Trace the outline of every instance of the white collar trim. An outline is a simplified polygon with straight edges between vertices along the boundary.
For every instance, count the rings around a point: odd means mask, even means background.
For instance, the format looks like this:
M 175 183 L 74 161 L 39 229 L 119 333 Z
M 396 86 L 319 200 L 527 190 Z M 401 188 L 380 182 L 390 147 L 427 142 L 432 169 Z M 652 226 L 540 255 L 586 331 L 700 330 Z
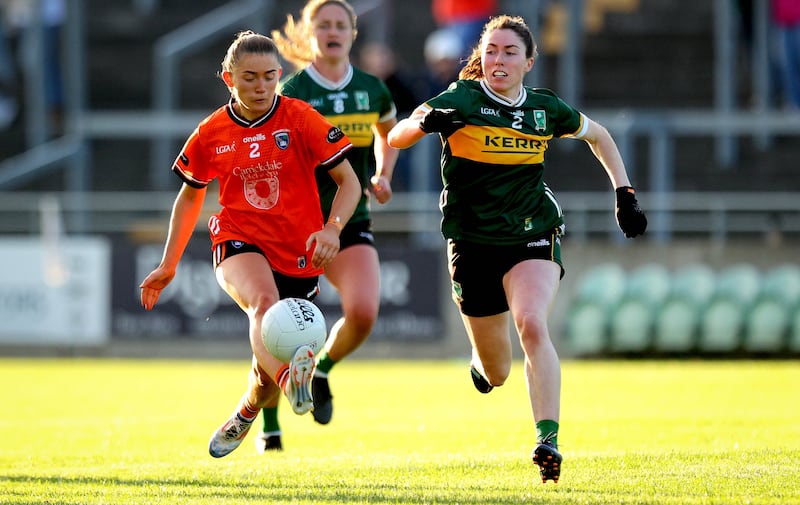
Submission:
M 510 99 L 493 91 L 490 86 L 486 84 L 485 79 L 481 79 L 480 84 L 485 93 L 492 99 L 504 105 L 515 107 L 521 106 L 525 101 L 527 97 L 527 93 L 523 85 L 520 85 L 519 92 L 516 98 Z
M 341 80 L 337 82 L 332 81 L 326 78 L 312 65 L 308 65 L 305 69 L 310 78 L 322 87 L 332 90 L 338 90 L 343 88 L 349 84 L 353 76 L 353 68 L 352 64 L 348 64 L 345 74 Z

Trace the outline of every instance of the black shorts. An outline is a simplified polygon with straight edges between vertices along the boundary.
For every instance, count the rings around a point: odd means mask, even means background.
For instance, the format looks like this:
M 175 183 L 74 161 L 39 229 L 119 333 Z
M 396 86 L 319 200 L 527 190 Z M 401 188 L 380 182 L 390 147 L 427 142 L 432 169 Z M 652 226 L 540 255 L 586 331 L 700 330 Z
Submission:
M 528 259 L 542 259 L 556 262 L 561 268 L 561 278 L 565 273 L 562 265 L 559 234 L 555 231 L 534 238 L 522 244 L 514 245 L 500 245 L 480 244 L 463 241 L 448 240 L 448 256 L 452 287 L 452 297 L 463 315 L 477 317 L 491 316 L 505 312 L 509 309 L 503 283 L 503 276 L 515 265 Z
M 305 277 L 291 277 L 272 270 L 273 276 L 281 299 L 286 298 L 300 298 L 312 301 L 319 293 L 319 276 Z M 243 253 L 247 253 L 251 252 L 260 254 L 266 258 L 266 255 L 255 245 L 239 241 L 227 241 L 217 245 L 214 249 L 213 254 L 213 264 L 214 270 L 225 259 Z
M 372 232 L 370 219 L 356 222 L 348 222 L 345 226 L 340 234 L 339 240 L 340 242 L 340 250 L 343 250 L 353 245 L 363 244 L 375 246 L 374 240 L 374 236 Z

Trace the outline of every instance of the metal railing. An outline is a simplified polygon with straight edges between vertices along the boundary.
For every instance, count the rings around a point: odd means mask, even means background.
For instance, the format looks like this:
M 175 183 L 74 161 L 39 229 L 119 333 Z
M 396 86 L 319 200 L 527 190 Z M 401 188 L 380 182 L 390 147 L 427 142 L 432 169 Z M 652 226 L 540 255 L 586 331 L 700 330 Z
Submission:
M 722 244 L 738 238 L 777 236 L 788 239 L 800 239 L 800 193 L 674 193 L 665 198 L 656 198 L 654 194 L 642 192 L 638 197 L 649 218 L 647 240 L 658 242 L 680 238 L 697 239 Z M 162 241 L 175 196 L 175 192 L 37 193 L 0 193 L 0 235 L 27 235 L 41 233 L 42 208 L 57 209 L 64 232 L 68 234 L 94 234 L 129 233 Z M 437 192 L 421 193 L 397 193 L 388 205 L 373 205 L 374 230 L 379 234 L 400 234 L 409 236 L 438 234 L 440 219 Z M 614 197 L 612 192 L 562 192 L 557 196 L 565 214 L 568 235 L 575 241 L 594 239 L 618 241 L 623 239 L 614 219 Z M 204 216 L 215 213 L 218 207 L 214 198 L 207 198 Z M 198 230 L 204 230 L 205 219 L 199 219 Z M 669 219 L 659 219 L 664 214 Z

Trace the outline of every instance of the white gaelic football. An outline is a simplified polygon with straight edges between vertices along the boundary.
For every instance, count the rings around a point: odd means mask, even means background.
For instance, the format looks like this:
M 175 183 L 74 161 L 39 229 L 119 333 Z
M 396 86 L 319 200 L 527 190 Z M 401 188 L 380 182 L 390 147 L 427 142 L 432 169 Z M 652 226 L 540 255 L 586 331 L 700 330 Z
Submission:
M 316 355 L 323 347 L 327 334 L 326 324 L 323 315 L 318 307 L 310 301 L 298 298 L 287 298 L 281 300 L 269 308 L 262 319 L 261 334 L 263 342 L 267 350 L 276 358 L 285 363 L 290 362 L 297 348 L 303 345 L 308 345 Z

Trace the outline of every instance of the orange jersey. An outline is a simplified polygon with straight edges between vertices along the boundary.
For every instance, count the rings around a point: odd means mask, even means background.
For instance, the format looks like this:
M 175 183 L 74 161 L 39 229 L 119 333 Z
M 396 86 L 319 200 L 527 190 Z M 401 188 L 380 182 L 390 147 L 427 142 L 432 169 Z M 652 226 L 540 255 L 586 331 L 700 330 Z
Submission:
M 323 222 L 315 176 L 316 166 L 332 168 L 345 159 L 344 155 L 352 146 L 347 137 L 304 101 L 276 95 L 276 102 L 268 113 L 254 121 L 249 121 L 233 112 L 232 101 L 218 109 L 202 121 L 187 140 L 173 167 L 186 184 L 198 188 L 206 187 L 215 177 L 219 183 L 219 200 L 222 210 L 210 218 L 208 226 L 213 246 L 225 241 L 236 240 L 254 244 L 264 252 L 273 269 L 288 276 L 305 277 L 321 275 L 324 270 L 311 267 L 312 248 L 306 251 L 306 242 L 310 234 L 322 229 Z

